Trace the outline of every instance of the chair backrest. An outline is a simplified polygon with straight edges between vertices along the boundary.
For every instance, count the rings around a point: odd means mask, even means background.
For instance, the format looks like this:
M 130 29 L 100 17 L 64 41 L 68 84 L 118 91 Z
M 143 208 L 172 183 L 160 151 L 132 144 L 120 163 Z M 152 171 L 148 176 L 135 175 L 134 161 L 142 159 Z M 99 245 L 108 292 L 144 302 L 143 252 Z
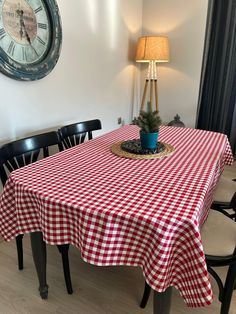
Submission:
M 92 139 L 92 131 L 99 130 L 102 128 L 101 123 L 101 121 L 97 119 L 93 120 L 91 120 L 80 122 L 65 126 L 61 127 L 58 131 L 60 135 L 61 139 L 62 142 L 65 149 L 69 148 L 82 143 L 85 141 L 87 135 L 88 140 Z
M 8 143 L 4 144 L 0 149 L 0 176 L 3 186 L 4 186 L 8 178 L 7 174 L 6 169 L 10 172 L 17 169 L 29 164 L 38 160 L 39 155 L 42 150 L 44 158 L 49 156 L 49 146 L 58 145 L 59 150 L 61 150 L 61 144 L 59 135 L 57 131 L 53 131 L 49 132 L 22 139 Z

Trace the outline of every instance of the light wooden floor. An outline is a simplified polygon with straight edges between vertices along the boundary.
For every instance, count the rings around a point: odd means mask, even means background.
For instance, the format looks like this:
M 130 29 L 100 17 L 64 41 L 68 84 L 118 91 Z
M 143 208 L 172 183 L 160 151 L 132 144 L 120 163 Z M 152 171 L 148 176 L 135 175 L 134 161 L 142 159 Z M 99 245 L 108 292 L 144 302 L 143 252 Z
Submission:
M 49 297 L 46 301 L 39 298 L 37 288 L 38 285 L 30 250 L 29 238 L 27 235 L 24 240 L 24 246 L 25 268 L 22 272 L 17 270 L 16 261 L 16 251 L 14 242 L 0 244 L 0 314 L 47 314 L 51 313 L 60 314 L 143 314 L 152 314 L 152 298 L 150 298 L 149 304 L 145 310 L 140 309 L 138 305 L 140 301 L 144 282 L 140 268 L 128 267 L 96 267 L 83 262 L 80 257 L 79 252 L 76 248 L 71 248 L 70 253 L 71 271 L 74 290 L 74 295 L 68 295 L 65 288 L 60 256 L 56 248 L 52 246 L 47 246 L 48 254 L 48 270 Z M 205 308 L 193 309 L 187 308 L 177 291 L 173 290 L 171 314 L 180 314 L 184 313 L 195 314 L 219 314 L 220 304 L 216 298 L 211 306 Z M 231 314 L 236 314 L 236 290 L 231 305 Z M 213 289 L 217 295 L 217 287 L 213 281 Z M 220 273 L 224 275 L 223 268 Z
M 38 283 L 32 259 L 30 245 L 28 236 L 26 235 L 24 241 L 24 248 L 25 268 L 22 272 L 17 270 L 16 250 L 14 241 L 9 243 L 3 242 L 0 243 L 0 314 L 76 314 L 152 314 L 152 299 L 150 299 L 148 306 L 143 310 L 139 308 L 139 304 L 142 294 L 144 282 L 140 268 L 128 267 L 96 267 L 83 262 L 80 257 L 79 251 L 75 248 L 70 248 L 70 255 L 71 271 L 74 290 L 74 295 L 68 295 L 65 288 L 62 268 L 60 256 L 56 248 L 52 246 L 47 246 L 48 256 L 48 266 L 47 270 L 48 274 L 49 294 L 48 300 L 41 300 L 37 292 Z M 220 304 L 216 296 L 211 306 L 205 308 L 191 309 L 187 308 L 177 291 L 173 290 L 171 314 L 219 314 Z M 230 177 L 236 177 L 236 162 L 233 167 L 226 167 L 225 173 Z M 236 290 L 232 300 L 230 314 L 236 314 Z M 217 296 L 218 292 L 215 282 L 212 281 L 214 294 Z M 220 271 L 223 278 L 226 273 L 223 267 Z

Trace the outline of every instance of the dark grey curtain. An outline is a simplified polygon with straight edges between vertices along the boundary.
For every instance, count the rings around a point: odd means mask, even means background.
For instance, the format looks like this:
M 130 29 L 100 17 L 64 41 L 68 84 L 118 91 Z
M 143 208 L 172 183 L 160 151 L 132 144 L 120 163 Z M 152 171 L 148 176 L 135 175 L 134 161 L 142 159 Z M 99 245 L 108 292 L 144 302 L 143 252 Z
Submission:
M 234 154 L 236 153 L 236 0 L 209 0 L 208 14 L 205 41 L 202 71 L 199 95 L 199 100 L 196 127 L 202 129 L 220 132 L 228 135 Z

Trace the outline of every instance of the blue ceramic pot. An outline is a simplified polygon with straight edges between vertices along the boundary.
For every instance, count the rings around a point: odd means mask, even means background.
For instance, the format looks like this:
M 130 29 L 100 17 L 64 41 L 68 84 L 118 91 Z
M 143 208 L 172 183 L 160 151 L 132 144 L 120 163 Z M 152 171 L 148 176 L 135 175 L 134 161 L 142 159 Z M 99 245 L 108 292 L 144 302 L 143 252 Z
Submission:
M 159 132 L 150 133 L 146 133 L 142 131 L 140 131 L 140 137 L 141 147 L 144 149 L 156 149 L 157 145 L 157 143 Z

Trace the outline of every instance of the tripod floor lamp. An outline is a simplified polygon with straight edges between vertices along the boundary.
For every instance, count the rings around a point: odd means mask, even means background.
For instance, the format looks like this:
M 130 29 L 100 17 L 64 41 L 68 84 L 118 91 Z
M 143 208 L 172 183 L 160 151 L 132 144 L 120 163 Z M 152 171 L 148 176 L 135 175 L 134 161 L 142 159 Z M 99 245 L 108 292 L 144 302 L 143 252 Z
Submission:
M 142 98 L 141 109 L 143 110 L 148 91 L 148 87 L 150 87 L 150 92 L 149 92 L 151 108 L 153 103 L 153 97 L 155 100 L 155 109 L 158 110 L 158 102 L 157 79 L 157 74 L 156 63 L 169 62 L 169 42 L 167 37 L 163 36 L 144 36 L 139 38 L 137 46 L 136 55 L 136 62 L 148 62 L 149 64 L 147 75 Z

